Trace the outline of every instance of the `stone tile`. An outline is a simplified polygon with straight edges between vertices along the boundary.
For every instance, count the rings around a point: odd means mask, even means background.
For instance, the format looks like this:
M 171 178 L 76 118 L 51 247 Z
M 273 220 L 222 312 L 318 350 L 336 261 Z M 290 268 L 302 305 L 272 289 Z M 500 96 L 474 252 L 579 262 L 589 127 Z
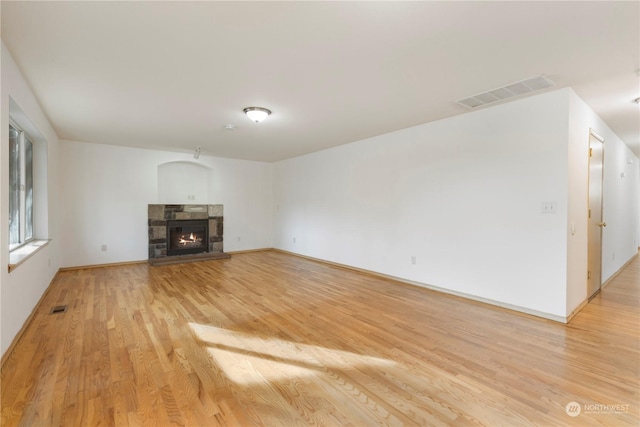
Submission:
M 151 226 L 153 227 L 149 227 L 149 235 L 150 239 L 165 239 L 167 231 L 165 226 Z
M 207 213 L 207 205 L 184 205 L 184 212 L 199 213 Z
M 159 243 L 155 243 L 150 242 L 149 249 L 149 257 L 151 258 L 155 258 L 159 257 L 166 256 L 166 245 L 164 240 L 163 242 Z
M 216 205 L 209 205 L 208 207 L 209 213 L 209 217 L 212 217 L 223 216 L 223 206 L 222 204 L 218 204 Z
M 164 218 L 164 205 L 150 205 L 152 204 L 148 205 L 148 218 L 152 220 L 163 220 Z

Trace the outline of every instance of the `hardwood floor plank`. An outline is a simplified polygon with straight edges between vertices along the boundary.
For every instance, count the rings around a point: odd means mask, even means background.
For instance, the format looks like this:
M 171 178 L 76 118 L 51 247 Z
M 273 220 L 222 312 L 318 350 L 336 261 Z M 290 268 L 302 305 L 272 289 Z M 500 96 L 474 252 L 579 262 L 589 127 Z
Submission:
M 152 267 L 143 263 L 61 272 L 1 369 L 1 426 L 119 426 L 384 425 L 392 426 L 597 425 L 640 425 L 640 261 L 637 257 L 567 325 L 273 251 L 237 254 L 232 259 Z M 567 414 L 566 405 L 578 401 L 582 412 L 575 418 Z M 49 306 L 68 304 L 65 314 L 48 315 Z

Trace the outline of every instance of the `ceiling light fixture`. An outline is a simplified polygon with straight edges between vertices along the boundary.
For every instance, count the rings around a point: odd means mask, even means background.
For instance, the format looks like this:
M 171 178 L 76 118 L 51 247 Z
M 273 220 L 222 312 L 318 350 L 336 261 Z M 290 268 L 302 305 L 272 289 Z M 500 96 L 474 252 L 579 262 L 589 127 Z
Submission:
M 246 107 L 243 111 L 249 118 L 257 123 L 261 122 L 267 118 L 271 113 L 271 111 L 265 108 L 259 107 Z

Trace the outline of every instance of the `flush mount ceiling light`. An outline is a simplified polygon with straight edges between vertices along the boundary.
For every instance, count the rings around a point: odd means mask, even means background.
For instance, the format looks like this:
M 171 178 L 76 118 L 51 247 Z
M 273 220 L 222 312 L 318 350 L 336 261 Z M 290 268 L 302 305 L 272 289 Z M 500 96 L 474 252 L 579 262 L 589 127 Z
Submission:
M 265 108 L 259 107 L 248 107 L 243 110 L 246 115 L 252 120 L 258 123 L 266 119 L 271 113 L 271 111 Z

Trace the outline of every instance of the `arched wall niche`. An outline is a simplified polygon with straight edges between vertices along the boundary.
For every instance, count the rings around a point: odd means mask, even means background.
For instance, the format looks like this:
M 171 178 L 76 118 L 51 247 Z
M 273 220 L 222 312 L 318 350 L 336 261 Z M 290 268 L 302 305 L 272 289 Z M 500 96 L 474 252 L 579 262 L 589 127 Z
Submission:
M 199 163 L 187 161 L 174 161 L 158 165 L 158 202 L 162 204 L 209 204 L 209 185 L 211 181 L 212 169 Z

